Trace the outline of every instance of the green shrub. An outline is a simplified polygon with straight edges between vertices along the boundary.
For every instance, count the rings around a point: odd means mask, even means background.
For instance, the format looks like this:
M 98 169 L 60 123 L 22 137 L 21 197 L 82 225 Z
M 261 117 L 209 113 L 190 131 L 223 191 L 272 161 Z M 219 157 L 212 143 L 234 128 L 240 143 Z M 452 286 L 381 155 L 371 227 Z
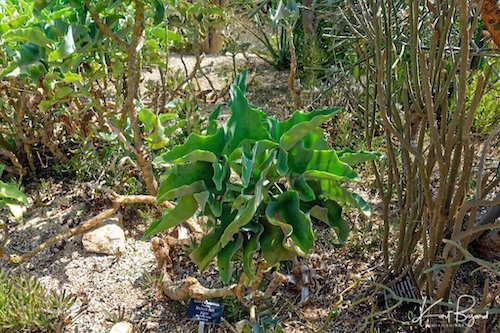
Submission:
M 39 282 L 35 279 L 25 274 L 17 274 L 0 271 L 0 332 L 62 332 L 62 329 L 70 323 L 72 317 L 70 313 L 70 309 L 75 302 L 76 298 L 68 296 L 64 292 L 60 293 L 56 292 L 47 293 Z
M 341 245 L 346 240 L 349 229 L 348 223 L 341 217 L 342 205 L 350 204 L 359 208 L 363 214 L 370 215 L 369 205 L 358 195 L 345 188 L 344 183 L 361 180 L 351 166 L 379 157 L 378 153 L 348 150 L 336 151 L 329 149 L 320 125 L 334 116 L 341 109 L 336 108 L 317 110 L 308 113 L 296 112 L 287 120 L 281 122 L 249 104 L 246 95 L 246 71 L 235 78 L 231 90 L 231 118 L 221 127 L 217 126 L 219 108 L 211 115 L 206 135 L 191 134 L 186 142 L 159 156 L 154 162 L 159 165 L 166 164 L 174 165 L 166 173 L 157 194 L 158 202 L 177 199 L 177 205 L 172 211 L 164 211 L 162 218 L 152 223 L 145 232 L 146 238 L 182 223 L 198 211 L 209 218 L 209 231 L 190 256 L 202 271 L 216 256 L 219 273 L 223 281 L 227 283 L 232 275 L 231 261 L 237 252 L 241 251 L 244 273 L 251 280 L 255 275 L 255 254 L 260 254 L 270 266 L 297 256 L 305 257 L 315 244 L 311 218 L 324 222 L 334 228 L 338 237 L 337 245 Z

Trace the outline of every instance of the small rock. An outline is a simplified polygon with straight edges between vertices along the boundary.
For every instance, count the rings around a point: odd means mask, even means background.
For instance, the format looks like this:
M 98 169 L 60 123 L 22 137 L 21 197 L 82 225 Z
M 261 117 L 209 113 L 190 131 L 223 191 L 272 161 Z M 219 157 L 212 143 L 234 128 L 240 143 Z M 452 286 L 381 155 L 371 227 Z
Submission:
M 104 222 L 102 226 L 83 235 L 82 240 L 83 247 L 86 252 L 99 253 L 113 255 L 124 253 L 125 249 L 125 234 L 122 225 L 122 219 L 120 215 L 109 219 Z
M 151 330 L 158 331 L 158 328 L 159 324 L 155 322 L 151 322 L 150 321 L 146 322 L 146 328 L 147 330 Z
M 186 227 L 179 225 L 177 229 L 178 235 L 178 237 L 176 237 L 180 240 L 181 239 L 185 239 L 189 238 L 189 233 Z
M 119 322 L 112 327 L 109 333 L 132 333 L 133 331 L 133 326 L 131 323 L 125 322 Z

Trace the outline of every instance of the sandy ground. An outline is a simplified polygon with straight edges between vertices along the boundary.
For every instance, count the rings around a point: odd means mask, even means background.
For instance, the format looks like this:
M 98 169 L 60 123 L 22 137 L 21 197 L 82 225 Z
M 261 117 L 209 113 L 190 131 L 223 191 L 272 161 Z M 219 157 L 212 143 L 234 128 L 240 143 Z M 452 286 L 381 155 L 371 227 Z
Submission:
M 273 67 L 260 58 L 255 55 L 250 54 L 245 57 L 241 54 L 236 55 L 236 74 L 244 70 L 248 70 L 250 76 L 255 72 L 254 78 L 248 88 L 248 97 L 252 104 L 257 105 L 265 111 L 271 112 L 281 118 L 286 117 L 294 107 L 287 88 L 288 71 L 278 71 Z M 227 86 L 231 84 L 234 74 L 232 59 L 231 55 L 205 55 L 201 63 L 201 69 L 205 75 L 197 72 L 195 84 L 202 91 L 208 92 L 212 90 L 209 80 L 214 88 L 219 91 L 227 90 Z M 169 59 L 169 67 L 172 72 L 176 72 L 185 77 L 185 72 L 184 63 L 186 66 L 187 72 L 190 73 L 196 62 L 195 56 L 189 55 L 172 54 Z M 160 74 L 155 68 L 144 72 L 142 79 L 143 87 L 147 87 L 147 82 L 150 81 L 157 85 L 160 81 Z M 230 96 L 227 94 L 218 102 L 223 102 Z

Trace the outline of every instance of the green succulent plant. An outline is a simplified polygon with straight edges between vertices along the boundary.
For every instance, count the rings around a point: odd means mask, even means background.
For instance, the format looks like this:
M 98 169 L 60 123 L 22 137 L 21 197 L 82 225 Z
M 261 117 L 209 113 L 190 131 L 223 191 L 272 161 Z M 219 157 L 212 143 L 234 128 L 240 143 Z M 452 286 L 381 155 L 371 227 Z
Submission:
M 358 195 L 345 188 L 344 183 L 360 181 L 360 176 L 352 169 L 353 165 L 378 158 L 379 154 L 375 152 L 345 150 L 336 151 L 329 148 L 320 125 L 334 116 L 340 109 L 334 108 L 304 112 L 295 112 L 288 120 L 279 121 L 250 105 L 246 97 L 246 86 L 247 72 L 237 76 L 231 88 L 230 118 L 221 128 L 216 124 L 220 107 L 211 115 L 206 135 L 191 134 L 184 143 L 157 157 L 154 162 L 158 165 L 170 165 L 157 192 L 157 202 L 177 199 L 177 206 L 171 210 L 165 210 L 161 218 L 151 224 L 145 232 L 146 238 L 182 223 L 199 211 L 209 219 L 209 233 L 205 235 L 190 256 L 202 271 L 216 256 L 218 269 L 223 282 L 228 283 L 233 271 L 231 261 L 240 250 L 244 273 L 251 281 L 255 276 L 257 253 L 271 266 L 298 256 L 305 257 L 314 245 L 313 220 L 323 221 L 336 230 L 339 247 L 346 241 L 350 226 L 342 217 L 342 206 L 346 204 L 357 206 L 365 216 L 370 214 L 369 205 Z
M 24 273 L 19 274 L 11 272 L 0 271 L 0 332 L 62 332 L 64 327 L 68 326 L 75 319 L 75 315 L 71 311 L 72 306 L 75 304 L 76 298 L 63 292 L 54 292 L 47 293 L 41 284 L 35 279 Z

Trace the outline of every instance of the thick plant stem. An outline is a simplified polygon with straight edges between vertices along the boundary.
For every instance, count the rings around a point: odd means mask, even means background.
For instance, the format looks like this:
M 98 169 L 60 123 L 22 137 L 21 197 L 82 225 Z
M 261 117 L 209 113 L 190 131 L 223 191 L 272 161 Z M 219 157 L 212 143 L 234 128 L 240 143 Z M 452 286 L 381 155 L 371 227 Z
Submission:
M 295 87 L 296 73 L 296 69 L 297 65 L 296 60 L 296 54 L 295 47 L 293 39 L 293 32 L 291 27 L 287 27 L 288 37 L 289 50 L 290 54 L 290 70 L 288 78 L 288 89 L 292 97 L 295 108 L 299 108 L 302 104 L 300 96 L 300 90 Z
M 156 195 L 157 189 L 157 182 L 154 176 L 151 158 L 144 144 L 142 133 L 137 116 L 137 112 L 134 103 L 138 93 L 139 89 L 141 71 L 140 52 L 144 44 L 145 5 L 142 0 L 134 0 L 135 8 L 134 23 L 131 40 L 129 44 L 126 43 L 111 31 L 107 25 L 103 23 L 98 14 L 90 10 L 91 15 L 100 31 L 127 52 L 127 82 L 123 107 L 121 115 L 120 125 L 124 125 L 127 115 L 130 120 L 130 124 L 133 134 L 133 151 L 137 159 L 137 163 L 141 171 L 143 181 L 150 195 Z
M 164 238 L 154 237 L 151 242 L 152 249 L 158 264 L 157 270 L 162 273 L 162 279 L 160 287 L 163 294 L 170 299 L 175 300 L 185 300 L 189 298 L 201 299 L 205 299 L 225 297 L 237 297 L 246 307 L 251 307 L 255 301 L 265 298 L 270 298 L 277 287 L 284 283 L 289 282 L 288 278 L 278 272 L 274 272 L 272 280 L 265 293 L 251 292 L 249 297 L 243 297 L 245 274 L 240 275 L 239 283 L 220 288 L 210 288 L 204 287 L 195 277 L 188 277 L 178 282 L 171 272 L 172 266 L 172 262 L 170 258 L 170 250 L 171 246 L 186 244 L 190 242 L 189 238 L 180 240 L 169 236 L 162 237 Z
M 190 297 L 198 299 L 226 297 L 228 296 L 237 297 L 237 284 L 235 284 L 221 288 L 210 289 L 205 287 L 194 277 L 189 277 L 177 283 L 171 276 L 169 270 L 170 270 L 172 262 L 169 255 L 171 246 L 174 245 L 184 244 L 183 240 L 179 240 L 169 237 L 165 237 L 162 239 L 156 237 L 151 240 L 151 245 L 158 264 L 158 269 L 162 274 L 161 290 L 164 295 L 170 299 L 175 300 L 184 300 Z
M 134 101 L 137 95 L 139 89 L 141 66 L 140 64 L 139 53 L 144 43 L 144 24 L 145 20 L 144 13 L 144 3 L 140 0 L 135 1 L 136 6 L 135 21 L 133 30 L 132 39 L 127 51 L 128 55 L 127 63 L 129 72 L 128 71 L 127 94 L 124 103 L 124 109 L 128 112 L 134 137 L 134 146 L 137 152 L 137 161 L 142 174 L 143 180 L 150 195 L 156 195 L 157 189 L 157 183 L 154 174 L 150 158 L 143 141 L 142 134 L 137 117 L 137 113 L 135 108 Z

